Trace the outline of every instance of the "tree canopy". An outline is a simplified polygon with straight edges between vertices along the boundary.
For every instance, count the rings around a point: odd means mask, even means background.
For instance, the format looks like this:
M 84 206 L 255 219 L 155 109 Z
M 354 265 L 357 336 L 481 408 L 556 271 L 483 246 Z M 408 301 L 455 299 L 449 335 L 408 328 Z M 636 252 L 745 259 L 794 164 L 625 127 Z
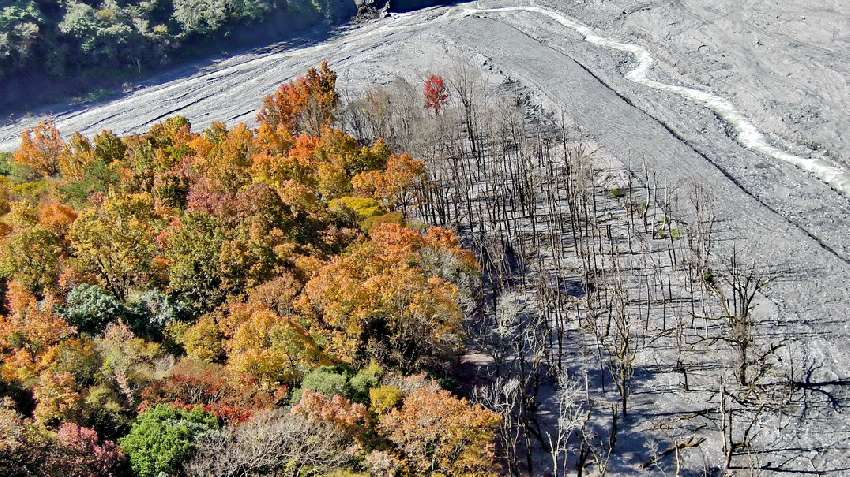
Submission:
M 263 432 L 255 438 L 288 452 L 260 473 L 302 475 L 309 469 L 321 470 L 316 457 L 336 451 L 339 465 L 356 472 L 389 467 L 402 474 L 486 475 L 494 469 L 490 446 L 496 415 L 440 390 L 431 377 L 444 376 L 463 350 L 464 330 L 459 288 L 478 272 L 475 260 L 450 230 L 415 226 L 405 213 L 424 164 L 405 154 L 392 152 L 382 140 L 364 144 L 333 126 L 338 100 L 332 70 L 324 63 L 265 99 L 258 129 L 217 123 L 197 133 L 185 118 L 173 117 L 136 136 L 118 137 L 107 130 L 90 139 L 77 134 L 66 140 L 49 121 L 28 132 L 0 180 L 3 214 L 0 218 L 0 279 L 6 294 L 6 309 L 0 318 L 0 396 L 6 400 L 0 420 L 19 439 L 0 449 L 0 466 L 23 460 L 38 473 L 52 472 L 36 455 L 57 441 L 72 453 L 85 448 L 109 457 L 103 465 L 128 467 L 138 476 L 153 476 L 208 468 L 192 457 L 218 452 L 225 444 L 245 462 L 249 448 L 241 426 Z M 330 439 L 311 450 L 296 448 L 298 436 L 314 431 Z M 450 432 L 440 441 L 421 426 L 430 419 Z M 18 454 L 29 441 L 36 442 L 25 459 Z

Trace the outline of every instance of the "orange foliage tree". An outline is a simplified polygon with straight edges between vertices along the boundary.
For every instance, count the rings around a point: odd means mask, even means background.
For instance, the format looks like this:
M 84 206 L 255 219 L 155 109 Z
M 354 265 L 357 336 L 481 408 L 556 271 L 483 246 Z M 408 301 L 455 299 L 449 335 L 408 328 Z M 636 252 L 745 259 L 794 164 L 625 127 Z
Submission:
M 330 423 L 338 427 L 342 430 L 352 435 L 363 434 L 369 415 L 366 406 L 352 402 L 344 396 L 336 395 L 329 397 L 317 392 L 305 390 L 299 403 L 292 408 L 292 412 L 310 418 Z
M 334 111 L 339 101 L 339 96 L 335 89 L 337 74 L 331 70 L 326 62 L 322 62 L 318 70 L 314 68 L 310 68 L 305 76 L 284 84 L 272 95 L 266 98 L 258 115 L 258 120 L 274 128 L 279 127 L 292 132 L 307 131 L 315 134 L 324 126 L 332 123 L 334 119 Z
M 470 270 L 474 265 L 469 255 L 441 240 L 436 240 L 437 235 L 423 235 L 411 229 L 395 224 L 381 224 L 372 231 L 371 239 L 352 247 L 348 254 L 334 258 L 307 283 L 305 307 L 315 318 L 310 327 L 311 334 L 322 337 L 324 351 L 334 359 L 347 363 L 364 364 L 371 360 L 410 371 L 448 364 L 460 349 L 462 342 L 462 313 L 458 303 L 457 286 L 442 277 L 430 274 L 417 264 L 423 263 L 422 251 L 438 249 L 452 255 Z
M 49 299 L 43 304 L 25 287 L 17 282 L 11 282 L 7 295 L 9 315 L 0 317 L 0 354 L 3 358 L 2 376 L 6 381 L 31 382 L 38 379 L 38 375 L 48 367 L 52 350 L 65 339 L 74 335 L 76 331 L 60 317 L 53 312 L 53 300 Z
M 317 364 L 314 344 L 303 328 L 297 317 L 289 316 L 283 318 L 270 310 L 248 306 L 239 306 L 234 309 L 230 321 L 235 323 L 232 333 L 225 333 L 229 338 L 226 344 L 229 357 L 228 363 L 234 371 L 252 376 L 267 387 L 287 383 L 297 382 L 302 373 L 312 365 Z
M 21 144 L 14 156 L 15 161 L 30 168 L 38 174 L 45 177 L 54 176 L 60 172 L 60 163 L 65 148 L 65 144 L 59 131 L 52 120 L 44 120 L 33 128 L 25 129 L 21 137 Z
M 379 429 L 394 445 L 405 475 L 498 476 L 495 460 L 494 438 L 500 419 L 499 415 L 478 405 L 473 405 L 462 399 L 456 398 L 446 391 L 425 388 L 414 391 L 406 397 L 402 406 L 380 417 Z
M 387 162 L 385 170 L 366 171 L 354 177 L 352 181 L 354 189 L 358 194 L 372 197 L 380 201 L 385 208 L 405 210 L 412 202 L 414 197 L 412 187 L 425 170 L 423 162 L 413 159 L 409 154 L 391 155 Z

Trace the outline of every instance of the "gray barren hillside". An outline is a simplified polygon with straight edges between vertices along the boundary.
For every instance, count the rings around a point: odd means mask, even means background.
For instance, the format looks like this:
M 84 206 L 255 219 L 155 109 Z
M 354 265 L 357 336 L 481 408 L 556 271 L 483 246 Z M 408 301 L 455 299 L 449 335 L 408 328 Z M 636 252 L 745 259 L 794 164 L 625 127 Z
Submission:
M 779 275 L 757 299 L 758 335 L 793 340 L 782 366 L 802 366 L 809 371 L 796 384 L 827 398 L 807 410 L 808 400 L 797 404 L 793 425 L 764 417 L 754 429 L 760 449 L 737 471 L 743 474 L 794 472 L 840 475 L 850 473 L 850 423 L 848 393 L 850 375 L 850 187 L 850 139 L 850 4 L 842 0 L 787 0 L 780 3 L 763 0 L 588 0 L 518 4 L 496 1 L 464 3 L 401 14 L 342 29 L 326 41 L 313 44 L 273 45 L 213 63 L 204 63 L 155 78 L 119 98 L 98 104 L 56 106 L 23 118 L 8 118 L 0 127 L 0 150 L 14 149 L 20 131 L 51 115 L 64 134 L 79 130 L 89 135 L 105 127 L 119 134 L 140 132 L 171 114 L 185 115 L 198 130 L 215 121 L 252 122 L 262 96 L 325 58 L 339 74 L 342 89 L 361 90 L 391 83 L 398 75 L 418 85 L 429 72 L 440 72 L 459 62 L 473 64 L 491 84 L 511 85 L 542 111 L 564 122 L 573 139 L 592 144 L 611 162 L 605 167 L 645 178 L 644 170 L 654 170 L 657 182 L 686 191 L 686 184 L 698 183 L 716 199 L 714 213 L 722 233 L 718 248 L 725 254 L 735 253 L 766 265 Z M 641 467 L 652 453 L 643 437 L 658 430 L 640 426 L 641 421 L 655 422 L 680 411 L 686 399 L 717 403 L 713 388 L 681 400 L 657 393 L 670 378 L 642 361 L 644 369 L 633 392 L 636 408 L 626 424 L 630 436 L 619 445 L 634 447 L 609 466 L 612 472 L 631 473 L 661 469 Z M 711 374 L 709 363 L 727 359 L 720 345 L 703 349 L 704 377 Z M 705 445 L 709 457 L 720 448 L 719 430 L 697 429 L 694 434 L 716 441 Z M 643 258 L 637 253 L 630 261 L 651 260 L 658 252 L 650 247 Z M 667 285 L 671 301 L 677 286 L 687 288 L 686 279 Z M 702 474 L 694 456 L 687 461 L 690 474 Z M 696 219 L 683 210 L 680 221 L 694 223 Z M 667 455 L 666 472 L 674 474 Z M 706 95 L 703 101 L 692 98 L 700 92 Z

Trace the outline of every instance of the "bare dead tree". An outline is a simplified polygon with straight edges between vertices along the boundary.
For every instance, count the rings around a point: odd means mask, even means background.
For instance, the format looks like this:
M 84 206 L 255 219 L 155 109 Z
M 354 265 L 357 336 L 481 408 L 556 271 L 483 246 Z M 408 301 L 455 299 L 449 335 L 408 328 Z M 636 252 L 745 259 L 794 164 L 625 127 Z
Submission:
M 473 154 L 478 154 L 480 150 L 478 128 L 478 109 L 481 102 L 480 96 L 485 92 L 485 85 L 480 73 L 480 69 L 461 59 L 456 59 L 448 77 L 449 84 L 461 105 L 463 119 Z
M 521 384 L 516 378 L 508 379 L 501 377 L 497 377 L 486 385 L 476 387 L 473 393 L 473 399 L 488 408 L 498 413 L 502 417 L 499 424 L 498 441 L 498 448 L 511 476 L 520 476 L 520 461 L 521 443 L 525 432 L 522 420 L 523 411 L 521 407 L 519 388 Z
M 348 436 L 331 424 L 307 419 L 284 410 L 276 410 L 259 414 L 251 420 L 237 427 L 230 426 L 203 435 L 196 445 L 196 453 L 185 469 L 188 476 L 231 476 L 256 475 L 287 475 L 298 476 L 319 471 L 330 471 L 343 466 L 351 461 L 353 457 L 347 450 L 350 444 Z
M 613 323 L 613 330 L 603 342 L 607 349 L 609 358 L 608 362 L 610 371 L 615 378 L 615 383 L 621 398 L 620 407 L 624 417 L 628 415 L 628 402 L 631 390 L 631 380 L 635 371 L 635 363 L 637 347 L 632 315 L 628 307 L 629 303 L 628 291 L 624 282 L 620 268 L 616 265 L 614 271 L 615 276 L 609 288 L 611 300 L 609 307 L 609 318 Z
M 763 270 L 753 262 L 748 265 L 742 265 L 738 258 L 737 253 L 734 249 L 732 254 L 724 264 L 723 275 L 710 283 L 710 289 L 718 298 L 719 303 L 723 311 L 723 318 L 727 321 L 728 331 L 724 339 L 731 343 L 736 352 L 736 376 L 741 386 L 747 386 L 751 380 L 748 374 L 750 368 L 755 362 L 751 355 L 754 345 L 754 320 L 752 314 L 758 296 L 764 293 L 769 286 L 777 277 Z
M 559 374 L 557 393 L 556 397 L 558 404 L 557 423 L 554 432 L 546 431 L 546 435 L 552 464 L 553 477 L 564 476 L 568 475 L 569 455 L 572 449 L 571 442 L 572 437 L 577 434 L 580 440 L 590 417 L 590 413 L 587 404 L 582 397 L 583 392 L 582 385 L 568 378 L 566 373 Z

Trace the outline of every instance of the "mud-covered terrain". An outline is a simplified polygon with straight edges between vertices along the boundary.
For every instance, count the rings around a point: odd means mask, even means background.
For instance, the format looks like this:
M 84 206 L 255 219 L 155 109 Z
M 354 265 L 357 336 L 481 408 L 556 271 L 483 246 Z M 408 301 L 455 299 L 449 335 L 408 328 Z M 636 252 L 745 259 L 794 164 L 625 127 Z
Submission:
M 850 142 L 847 137 L 850 102 L 850 3 L 839 0 L 774 2 L 762 0 L 733 1 L 729 0 L 705 1 L 618 0 L 612 1 L 586 0 L 565 3 L 566 10 L 600 31 L 649 47 L 659 61 L 655 73 L 662 73 L 677 83 L 704 86 L 730 100 L 772 135 L 772 139 L 787 146 L 789 141 L 818 150 L 846 164 L 850 161 Z
M 839 399 L 836 408 L 796 425 L 796 434 L 777 441 L 776 457 L 761 456 L 765 464 L 791 453 L 804 456 L 789 467 L 804 472 L 850 473 L 847 383 L 850 378 L 850 323 L 847 319 L 850 294 L 850 189 L 842 186 L 850 158 L 850 4 L 840 0 L 772 2 L 764 0 L 590 0 L 525 4 L 488 1 L 415 11 L 343 29 L 327 41 L 303 45 L 273 45 L 216 62 L 196 65 L 155 78 L 119 98 L 98 104 L 56 106 L 29 116 L 8 118 L 0 128 L 0 149 L 12 150 L 22 129 L 50 115 L 65 134 L 78 130 L 90 134 L 105 127 L 119 134 L 137 132 L 172 114 L 182 114 L 200 129 L 215 121 L 252 121 L 263 94 L 326 58 L 339 73 L 341 88 L 355 90 L 390 82 L 397 74 L 416 81 L 459 60 L 479 66 L 491 81 L 518 84 L 532 102 L 558 117 L 562 114 L 578 136 L 586 137 L 631 169 L 652 168 L 666 185 L 695 178 L 714 192 L 728 247 L 785 271 L 783 278 L 773 285 L 763 310 L 771 332 L 797 336 L 810 358 L 821 364 L 811 379 L 822 384 Z M 664 413 L 647 399 L 639 412 Z M 696 100 L 688 90 L 705 93 L 705 101 Z M 770 439 L 769 425 L 760 431 Z

